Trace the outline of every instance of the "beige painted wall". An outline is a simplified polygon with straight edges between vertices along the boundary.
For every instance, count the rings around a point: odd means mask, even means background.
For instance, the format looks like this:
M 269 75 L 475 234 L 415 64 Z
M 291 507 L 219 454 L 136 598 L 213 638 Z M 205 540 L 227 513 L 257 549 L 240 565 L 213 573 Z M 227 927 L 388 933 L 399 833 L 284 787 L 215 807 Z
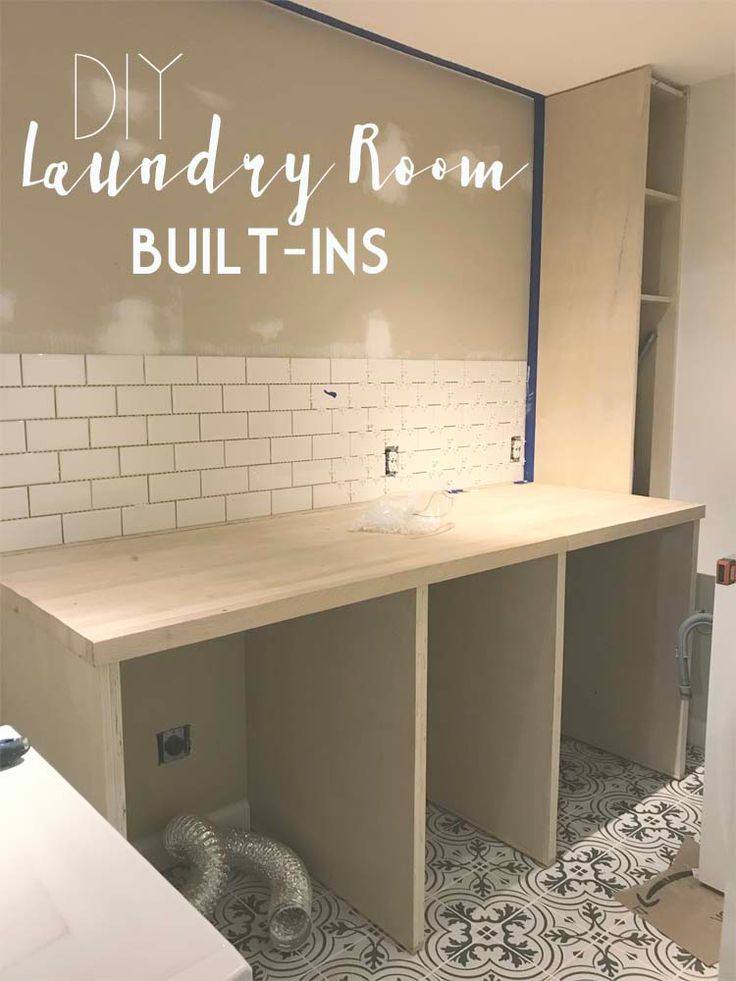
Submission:
M 2 350 L 30 352 L 160 352 L 375 356 L 522 358 L 526 357 L 531 169 L 499 193 L 427 180 L 382 196 L 346 181 L 347 148 L 354 123 L 374 121 L 382 128 L 384 162 L 392 167 L 406 151 L 421 165 L 467 150 L 480 159 L 503 159 L 507 177 L 532 157 L 533 105 L 526 98 L 394 52 L 260 2 L 57 3 L 8 1 L 3 8 L 3 133 Z M 119 198 L 107 199 L 80 188 L 64 199 L 40 187 L 20 189 L 23 150 L 29 119 L 40 122 L 36 161 L 67 159 L 75 175 L 88 164 L 91 152 L 122 148 L 124 167 L 163 149 L 177 168 L 206 146 L 212 111 L 222 114 L 221 170 L 247 152 L 262 152 L 275 169 L 286 151 L 311 151 L 319 174 L 334 159 L 339 166 L 315 195 L 304 228 L 288 229 L 294 189 L 279 185 L 255 202 L 237 179 L 213 195 L 176 183 L 160 193 L 131 184 Z M 279 225 L 284 245 L 306 246 L 309 226 L 386 228 L 389 269 L 379 275 L 312 276 L 303 258 L 281 256 L 266 277 L 254 273 L 255 241 L 245 236 L 247 226 Z M 131 275 L 131 226 L 227 227 L 229 262 L 251 263 L 242 276 Z M 73 141 L 73 52 L 93 54 L 123 76 L 124 52 L 132 52 L 130 140 L 125 143 L 122 111 L 95 139 Z M 185 56 L 164 75 L 164 142 L 157 142 L 156 75 L 134 53 L 140 52 L 161 67 L 182 50 Z M 101 112 L 88 78 L 80 88 L 80 122 L 90 128 Z
M 121 667 L 121 685 L 124 725 L 124 744 L 129 838 L 133 840 L 160 831 L 173 816 L 180 813 L 207 813 L 246 798 L 245 719 L 245 669 L 244 640 L 241 634 L 125 662 Z M 192 752 L 188 758 L 163 765 L 158 764 L 156 732 L 187 723 L 191 724 Z

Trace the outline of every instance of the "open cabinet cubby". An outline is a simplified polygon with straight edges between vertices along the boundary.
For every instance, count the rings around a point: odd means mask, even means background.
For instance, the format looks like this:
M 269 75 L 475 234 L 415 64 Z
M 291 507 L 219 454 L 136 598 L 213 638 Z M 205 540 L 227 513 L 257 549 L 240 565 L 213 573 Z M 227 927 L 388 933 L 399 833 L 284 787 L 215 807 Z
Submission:
M 639 332 L 639 353 L 635 431 L 633 493 L 666 497 L 669 493 L 676 341 L 680 242 L 681 205 L 687 101 L 685 93 L 653 77 L 651 85 L 648 132 Z

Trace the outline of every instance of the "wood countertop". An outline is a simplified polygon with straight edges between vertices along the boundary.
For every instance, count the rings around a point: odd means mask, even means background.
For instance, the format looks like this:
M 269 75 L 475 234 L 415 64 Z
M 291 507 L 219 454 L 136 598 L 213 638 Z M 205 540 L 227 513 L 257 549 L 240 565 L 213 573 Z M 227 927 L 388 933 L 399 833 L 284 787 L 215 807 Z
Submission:
M 17 553 L 1 556 L 0 577 L 5 607 L 30 618 L 76 654 L 95 665 L 119 661 L 423 585 L 643 533 L 703 518 L 704 506 L 629 495 L 538 484 L 502 485 L 456 495 L 449 519 L 454 527 L 441 534 L 419 538 L 351 531 L 365 504 L 305 512 L 235 523 Z

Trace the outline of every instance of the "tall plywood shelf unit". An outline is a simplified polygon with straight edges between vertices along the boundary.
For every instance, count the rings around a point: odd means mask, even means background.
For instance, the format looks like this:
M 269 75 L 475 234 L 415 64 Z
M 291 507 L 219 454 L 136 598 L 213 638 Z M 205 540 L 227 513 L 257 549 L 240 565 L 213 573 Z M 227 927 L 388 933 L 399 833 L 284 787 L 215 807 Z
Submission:
M 668 497 L 671 455 L 681 217 L 680 195 L 682 186 L 686 113 L 686 94 L 676 88 L 652 77 L 650 99 L 645 198 L 636 412 L 635 427 L 633 493 Z

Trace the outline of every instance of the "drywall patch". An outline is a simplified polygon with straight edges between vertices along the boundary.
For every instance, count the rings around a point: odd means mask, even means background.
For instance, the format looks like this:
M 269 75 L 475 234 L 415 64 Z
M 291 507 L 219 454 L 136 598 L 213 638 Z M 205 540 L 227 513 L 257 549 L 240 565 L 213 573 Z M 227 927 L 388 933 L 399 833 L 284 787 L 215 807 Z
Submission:
M 173 306 L 161 307 L 147 298 L 135 297 L 126 297 L 106 308 L 104 314 L 107 321 L 100 331 L 98 342 L 98 350 L 111 354 L 147 354 L 176 352 L 180 349 L 181 331 L 181 324 Z
M 234 108 L 235 104 L 231 99 L 206 89 L 192 85 L 186 86 L 200 102 L 203 105 L 210 110 L 217 111 Z
M 0 291 L 0 324 L 7 325 L 12 323 L 15 317 L 16 302 L 17 298 L 13 291 Z
M 274 319 L 249 325 L 248 330 L 252 333 L 261 338 L 262 342 L 265 344 L 273 343 L 283 331 L 285 326 L 283 320 Z
M 380 309 L 370 312 L 367 318 L 365 345 L 366 354 L 370 358 L 390 358 L 394 356 L 391 329 L 390 323 Z
M 381 128 L 382 137 L 374 143 L 379 162 L 380 172 L 384 176 L 397 166 L 403 156 L 409 155 L 410 146 L 407 137 L 396 124 L 390 123 Z M 392 175 L 381 188 L 374 190 L 369 177 L 365 178 L 361 185 L 364 192 L 373 194 L 386 203 L 391 204 L 402 205 L 406 203 L 409 187 L 399 184 Z

